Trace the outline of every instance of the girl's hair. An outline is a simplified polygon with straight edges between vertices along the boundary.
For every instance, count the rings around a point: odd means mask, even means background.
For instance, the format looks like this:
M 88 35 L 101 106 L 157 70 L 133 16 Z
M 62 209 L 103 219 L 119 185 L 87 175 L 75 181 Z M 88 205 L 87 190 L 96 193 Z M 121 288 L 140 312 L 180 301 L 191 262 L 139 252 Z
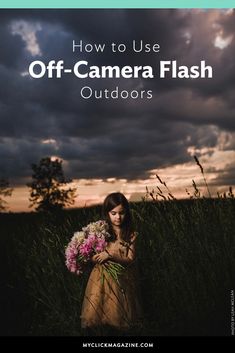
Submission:
M 123 207 L 125 212 L 125 216 L 122 224 L 121 225 L 121 233 L 123 240 L 128 241 L 129 241 L 133 230 L 132 227 L 132 220 L 130 210 L 129 203 L 125 196 L 122 193 L 118 192 L 114 193 L 108 194 L 103 203 L 103 216 L 109 225 L 110 232 L 111 236 L 111 240 L 117 239 L 111 223 L 110 218 L 108 213 L 113 209 L 119 205 Z

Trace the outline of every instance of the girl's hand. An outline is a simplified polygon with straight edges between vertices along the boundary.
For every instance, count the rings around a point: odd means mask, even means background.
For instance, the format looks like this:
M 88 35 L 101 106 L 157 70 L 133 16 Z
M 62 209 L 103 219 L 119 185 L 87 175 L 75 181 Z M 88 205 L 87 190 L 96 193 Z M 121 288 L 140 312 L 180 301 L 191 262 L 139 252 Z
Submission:
M 92 257 L 92 261 L 96 262 L 97 263 L 101 264 L 108 260 L 110 257 L 110 255 L 106 252 L 104 251 L 98 254 L 96 254 Z

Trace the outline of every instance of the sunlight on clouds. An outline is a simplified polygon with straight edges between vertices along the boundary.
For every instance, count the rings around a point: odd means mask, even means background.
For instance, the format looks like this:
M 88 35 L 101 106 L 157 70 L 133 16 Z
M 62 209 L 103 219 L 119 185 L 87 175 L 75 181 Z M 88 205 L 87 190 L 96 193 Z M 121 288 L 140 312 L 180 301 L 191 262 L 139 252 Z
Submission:
M 20 75 L 23 77 L 29 76 L 29 72 L 27 71 L 23 71 L 25 72 L 21 72 Z
M 192 36 L 190 32 L 186 31 L 188 32 L 185 32 L 183 35 L 184 40 L 185 38 L 185 42 L 188 46 L 191 42 Z
M 55 149 L 56 150 L 60 149 L 59 148 L 59 146 L 56 140 L 54 139 L 43 139 L 45 140 L 41 140 L 41 143 L 45 145 L 52 145 Z
M 202 193 L 206 194 L 206 191 L 202 175 L 197 164 L 193 160 L 191 162 L 180 164 L 162 169 L 151 170 L 152 177 L 149 181 L 148 187 L 152 187 L 154 178 L 155 178 L 157 173 L 164 182 L 169 186 L 174 196 L 178 198 L 186 198 L 185 189 L 187 188 L 191 189 L 192 185 L 192 180 L 196 181 L 196 184 L 202 187 Z M 200 161 L 203 167 L 205 176 L 207 181 L 210 187 L 210 182 L 214 182 L 220 175 L 221 171 L 224 172 L 229 168 L 231 161 L 235 160 L 235 150 L 219 150 L 218 146 L 215 148 L 211 148 L 193 149 L 192 147 L 188 149 L 189 154 L 193 156 L 196 154 Z M 213 188 L 212 195 L 216 197 L 216 191 L 218 189 L 214 183 Z M 164 189 L 164 185 L 159 184 L 156 179 L 155 184 Z M 231 185 L 224 185 L 223 188 L 224 189 Z
M 28 212 L 32 210 L 28 207 L 29 205 L 29 196 L 30 196 L 29 192 L 29 188 L 28 188 L 25 186 L 17 186 L 19 187 L 15 187 L 13 191 L 12 196 L 7 199 L 7 202 L 8 210 L 14 212 L 24 212 L 22 211 Z
M 44 144 L 56 144 L 56 140 L 54 139 L 47 139 L 40 141 Z
M 221 170 L 225 171 L 227 166 L 233 161 L 235 161 L 235 151 L 233 150 L 228 150 L 224 151 L 220 150 L 216 150 L 211 156 L 203 156 L 202 160 L 202 164 L 203 162 L 208 165 L 213 166 L 213 167 L 215 171 L 219 171 Z
M 117 180 L 114 178 L 108 178 L 105 180 L 109 183 L 113 183 Z
M 42 54 L 39 44 L 37 40 L 36 35 L 37 32 L 42 30 L 41 24 L 37 23 L 29 23 L 25 21 L 21 20 L 16 20 L 18 21 L 13 21 L 11 27 L 11 33 L 14 35 L 20 35 L 22 39 L 25 43 L 26 44 L 26 48 L 31 55 L 34 56 L 41 56 Z
M 166 196 L 168 190 L 156 179 L 156 173 L 165 182 L 174 196 L 179 199 L 189 197 L 186 193 L 186 188 L 193 194 L 192 180 L 194 180 L 203 195 L 207 194 L 206 188 L 199 168 L 192 158 L 190 162 L 163 168 L 154 169 L 149 171 L 149 178 L 130 181 L 124 179 L 108 178 L 107 180 L 99 179 L 73 179 L 72 183 L 68 184 L 68 187 L 72 186 L 77 188 L 75 204 L 71 207 L 88 207 L 94 205 L 101 204 L 108 193 L 117 192 L 123 192 L 129 201 L 141 201 L 142 197 L 146 195 L 146 186 L 149 190 L 154 189 L 155 191 L 158 185 Z M 235 161 L 235 151 L 231 150 L 222 151 L 218 149 L 202 148 L 201 150 L 197 149 L 190 149 L 190 156 L 193 151 L 196 151 L 205 173 L 206 178 L 213 196 L 216 196 L 216 191 L 227 191 L 229 185 L 220 185 L 216 186 L 216 180 L 220 175 L 221 171 L 225 172 L 231 167 L 231 161 Z M 29 195 L 29 190 L 25 187 L 16 187 L 13 194 L 8 203 L 9 209 L 16 212 L 23 211 L 31 211 L 28 207 L 29 203 L 28 199 Z M 210 187 L 210 182 L 215 184 Z M 59 158 L 54 156 L 52 158 Z
M 195 146 L 191 146 L 187 148 L 187 152 L 193 157 L 193 156 L 198 154 L 201 155 L 207 154 L 210 153 L 215 152 L 217 148 L 215 147 L 210 147 L 196 148 Z
M 235 132 L 222 132 L 219 134 L 218 141 L 218 149 L 221 150 L 231 150 L 235 149 Z
M 191 158 L 189 162 L 175 165 L 163 168 L 152 169 L 148 171 L 148 178 L 144 179 L 138 179 L 129 181 L 124 178 L 119 178 L 112 177 L 105 179 L 100 178 L 86 179 L 78 179 L 74 178 L 72 182 L 67 185 L 69 187 L 77 188 L 75 204 L 71 207 L 87 207 L 102 203 L 107 194 L 118 191 L 124 193 L 128 200 L 133 201 L 140 201 L 146 194 L 146 187 L 150 190 L 156 190 L 159 186 L 165 195 L 169 192 L 157 179 L 156 174 L 165 182 L 173 195 L 178 199 L 189 197 L 186 190 L 193 194 L 192 180 L 194 180 L 201 191 L 202 195 L 207 195 L 207 191 L 203 179 L 203 177 L 198 166 L 195 162 L 193 156 L 196 155 L 203 167 L 207 182 L 208 182 L 212 195 L 216 197 L 217 192 L 226 192 L 230 186 L 234 186 L 235 182 L 231 185 L 231 179 L 227 180 L 222 186 L 221 181 L 225 175 L 229 175 L 235 159 L 235 152 L 234 147 L 235 133 L 221 132 L 215 128 L 215 132 L 217 137 L 217 144 L 213 147 L 205 147 L 189 146 L 187 151 Z M 11 198 L 9 198 L 9 209 L 16 212 L 23 211 L 30 211 L 29 207 L 29 189 L 26 187 L 16 187 Z M 51 154 L 51 160 L 63 160 L 63 164 L 65 168 L 65 174 L 70 162 L 59 157 Z M 56 145 L 57 141 L 54 139 L 43 139 L 40 143 Z M 190 135 L 188 135 L 186 140 L 190 141 Z
M 221 30 L 216 36 L 214 42 L 214 46 L 222 50 L 231 44 L 231 43 L 233 39 L 233 35 L 231 35 L 225 38 L 223 37 L 223 33 Z

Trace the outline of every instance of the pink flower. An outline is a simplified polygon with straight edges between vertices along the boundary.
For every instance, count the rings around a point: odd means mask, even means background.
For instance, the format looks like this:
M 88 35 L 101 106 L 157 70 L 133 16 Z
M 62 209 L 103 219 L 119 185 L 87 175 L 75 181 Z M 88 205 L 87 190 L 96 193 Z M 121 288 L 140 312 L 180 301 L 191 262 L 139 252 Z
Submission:
M 78 275 L 82 274 L 87 265 L 94 254 L 104 251 L 104 250 L 107 245 L 107 240 L 110 236 L 108 232 L 108 224 L 104 221 L 98 221 L 89 224 L 81 229 L 83 230 L 75 233 L 71 240 L 68 244 L 65 250 L 65 255 L 66 259 L 65 263 L 69 271 Z

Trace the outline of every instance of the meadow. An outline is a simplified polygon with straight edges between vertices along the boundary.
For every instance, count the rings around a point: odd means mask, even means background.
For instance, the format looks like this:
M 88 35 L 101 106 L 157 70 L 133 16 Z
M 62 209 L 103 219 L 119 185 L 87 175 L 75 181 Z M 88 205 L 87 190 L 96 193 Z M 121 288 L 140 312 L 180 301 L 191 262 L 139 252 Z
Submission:
M 235 284 L 235 201 L 232 192 L 228 196 L 215 198 L 196 197 L 184 200 L 176 200 L 172 197 L 159 201 L 153 192 L 147 191 L 148 197 L 141 202 L 130 204 L 135 227 L 139 234 L 137 245 L 139 278 L 142 302 L 145 314 L 142 332 L 137 334 L 146 336 L 231 336 L 231 310 L 230 293 Z M 35 336 L 78 336 L 82 334 L 80 326 L 80 313 L 82 300 L 89 272 L 80 277 L 69 272 L 65 265 L 64 250 L 73 233 L 90 222 L 101 218 L 101 206 L 87 208 L 66 210 L 58 214 L 30 213 L 13 214 L 9 213 L 0 213 L 0 242 L 1 294 L 0 335 Z

